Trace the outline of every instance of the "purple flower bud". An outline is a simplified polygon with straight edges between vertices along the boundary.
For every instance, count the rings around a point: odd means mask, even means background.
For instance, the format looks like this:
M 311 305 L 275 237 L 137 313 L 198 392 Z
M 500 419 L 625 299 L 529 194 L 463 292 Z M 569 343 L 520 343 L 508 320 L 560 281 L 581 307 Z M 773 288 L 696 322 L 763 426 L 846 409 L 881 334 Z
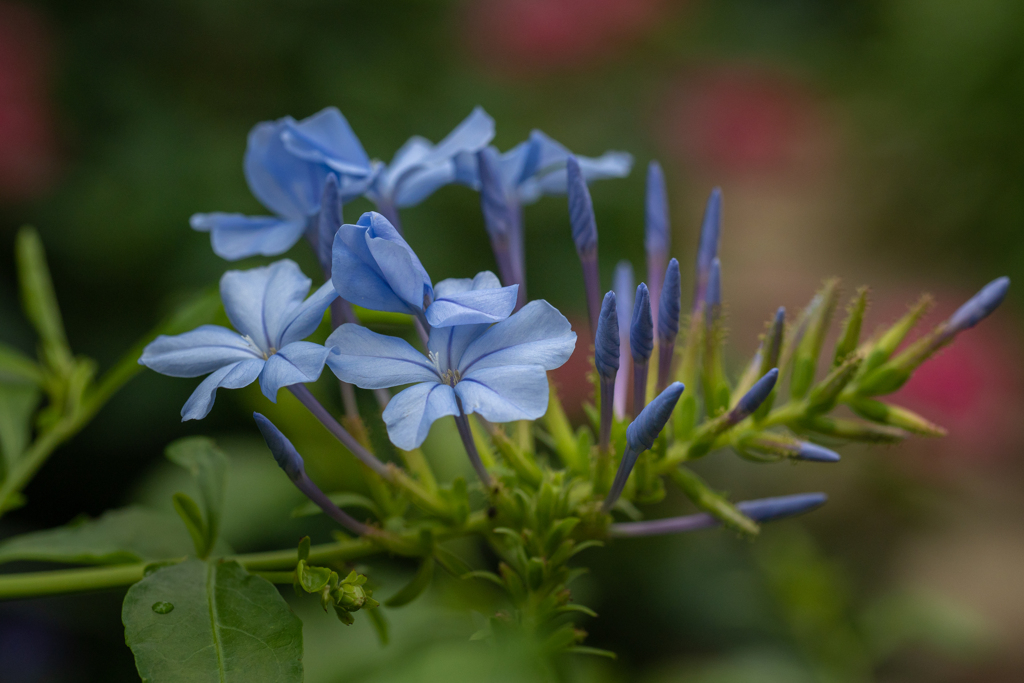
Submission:
M 323 271 L 328 279 L 331 277 L 332 259 L 332 251 L 335 235 L 343 222 L 342 213 L 342 202 L 338 190 L 337 180 L 333 174 L 329 174 L 325 181 L 320 207 L 317 228 L 316 244 L 317 256 Z
M 501 179 L 497 150 L 492 147 L 488 147 L 476 152 L 479 168 L 481 205 L 485 223 L 485 227 L 492 240 L 499 236 L 507 236 L 512 228 L 512 218 L 510 213 L 508 200 Z
M 679 326 L 681 287 L 680 274 L 678 261 L 674 258 L 669 261 L 661 293 L 658 320 L 658 337 L 661 344 L 666 344 L 674 341 L 678 333 Z
M 302 458 L 288 438 L 267 418 L 258 412 L 254 412 L 253 415 L 258 427 L 277 463 L 294 483 L 304 475 L 304 463 Z
M 618 320 L 616 308 L 616 297 L 614 292 L 610 291 L 605 296 L 602 303 L 595 343 L 595 366 L 599 376 L 603 379 L 614 380 L 620 361 L 619 354 L 620 344 Z
M 738 503 L 736 507 L 742 512 L 755 521 L 764 522 L 805 513 L 821 506 L 827 501 L 827 495 L 823 493 L 804 493 L 742 502 Z
M 581 256 L 596 250 L 598 241 L 597 227 L 591 198 L 587 184 L 575 157 L 571 156 L 566 161 L 568 185 L 567 189 L 570 221 L 572 230 L 572 235 L 577 251 Z
M 803 442 L 800 446 L 796 458 L 801 460 L 819 462 L 838 462 L 840 458 L 839 454 L 831 450 L 810 442 Z
M 653 324 L 650 305 L 649 292 L 646 284 L 642 283 L 637 287 L 630 328 L 630 348 L 635 363 L 646 363 L 650 357 L 653 350 Z
M 716 309 L 721 306 L 721 284 L 720 261 L 717 257 L 712 260 L 708 278 L 708 283 L 706 291 L 706 304 L 709 311 Z
M 651 448 L 667 422 L 675 406 L 684 390 L 684 385 L 679 382 L 674 382 L 650 402 L 627 428 L 627 447 L 638 454 Z
M 697 256 L 695 296 L 694 301 L 695 306 L 704 300 L 713 259 L 717 257 L 720 232 L 721 200 L 721 189 L 717 187 L 712 190 L 707 202 L 702 222 L 700 239 Z
M 657 252 L 667 252 L 670 244 L 670 232 L 666 185 L 663 172 L 658 162 L 653 160 L 649 164 L 648 170 L 645 203 L 645 248 L 648 253 Z
M 1001 304 L 1007 293 L 1010 282 L 1009 278 L 1004 276 L 990 282 L 974 296 L 964 304 L 947 320 L 946 327 L 948 333 L 954 334 L 973 327 L 990 314 Z
M 619 367 L 615 382 L 614 399 L 614 413 L 620 419 L 624 419 L 629 388 L 630 357 L 629 344 L 629 336 L 631 312 L 628 305 L 617 306 L 618 327 L 620 342 L 619 348 L 620 358 Z M 620 261 L 617 265 L 614 275 L 613 284 L 617 300 L 628 301 L 634 290 L 634 279 L 632 265 L 627 261 Z
M 772 368 L 754 384 L 752 388 L 743 396 L 729 414 L 729 421 L 734 424 L 741 421 L 753 413 L 768 397 L 775 386 L 779 372 L 777 368 Z

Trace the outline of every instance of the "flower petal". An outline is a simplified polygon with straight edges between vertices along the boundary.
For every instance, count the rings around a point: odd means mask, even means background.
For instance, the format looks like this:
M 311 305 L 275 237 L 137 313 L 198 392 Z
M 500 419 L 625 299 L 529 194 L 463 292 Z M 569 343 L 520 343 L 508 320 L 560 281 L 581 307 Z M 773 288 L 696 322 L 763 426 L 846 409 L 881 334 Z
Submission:
M 333 283 L 328 281 L 315 291 L 312 295 L 289 312 L 288 319 L 283 321 L 283 327 L 278 334 L 277 345 L 279 349 L 297 341 L 304 339 L 313 333 L 321 323 L 324 313 L 338 295 L 334 288 Z
M 517 297 L 518 285 L 491 289 L 476 289 L 459 293 L 453 293 L 443 297 L 436 297 L 426 311 L 426 318 L 431 327 L 441 327 L 498 322 L 507 318 L 514 310 Z
M 507 319 L 494 325 L 468 346 L 459 363 L 459 370 L 464 376 L 471 371 L 505 365 L 538 365 L 549 371 L 565 363 L 575 348 L 576 336 L 566 318 L 545 300 L 534 300 Z
M 297 341 L 284 347 L 268 359 L 259 377 L 262 392 L 271 402 L 276 402 L 277 392 L 283 387 L 298 383 L 313 382 L 319 378 L 331 349 L 311 342 Z
M 138 362 L 164 375 L 176 377 L 194 377 L 206 374 L 225 366 L 259 357 L 240 334 L 221 326 L 203 325 L 191 331 L 173 336 L 160 335 L 145 348 Z
M 325 344 L 329 348 L 334 348 L 337 352 L 328 357 L 327 364 L 340 379 L 366 389 L 376 389 L 427 381 L 438 381 L 438 376 L 431 362 L 407 342 L 399 338 L 378 334 L 356 324 L 348 323 L 340 326 L 329 336 Z
M 395 191 L 391 194 L 394 205 L 399 208 L 405 208 L 419 204 L 441 187 L 456 182 L 456 168 L 454 162 L 450 160 L 411 170 L 402 175 Z
M 490 422 L 506 422 L 525 419 L 537 419 L 546 412 L 549 398 L 549 389 L 546 372 L 538 365 L 505 366 L 476 369 L 464 376 L 454 387 L 466 413 L 478 413 Z
M 438 283 L 434 288 L 434 298 L 442 298 L 472 290 L 495 289 L 502 287 L 499 279 L 492 271 L 482 271 L 473 278 L 449 278 Z
M 332 276 L 335 287 L 341 297 L 355 304 L 372 310 L 398 312 L 409 312 L 409 308 L 422 309 L 424 295 L 432 293 L 429 277 L 410 247 L 385 217 L 375 211 L 363 214 L 355 225 L 342 225 L 337 232 L 333 246 Z
M 220 292 L 225 311 L 235 329 L 248 336 L 266 353 L 273 347 L 288 311 L 299 305 L 307 292 L 311 283 L 292 260 L 284 259 L 268 266 L 242 271 L 228 271 L 221 277 Z
M 344 117 L 336 107 L 328 107 L 299 122 L 289 121 L 282 135 L 283 142 L 287 150 L 298 158 L 326 165 L 344 175 L 366 176 L 370 169 L 370 161 L 359 140 Z
M 281 137 L 291 117 L 276 121 L 259 123 L 250 131 L 243 166 L 243 170 L 250 189 L 259 201 L 270 210 L 287 219 L 303 218 L 318 211 L 323 183 L 329 170 L 321 165 L 313 164 L 290 153 L 285 147 Z
M 249 359 L 225 366 L 215 371 L 203 380 L 185 403 L 181 411 L 182 421 L 204 418 L 210 411 L 213 405 L 218 388 L 236 389 L 249 385 L 258 377 L 265 364 L 264 359 Z
M 477 325 L 459 325 L 447 327 L 432 327 L 430 333 L 428 344 L 428 349 L 437 362 L 440 372 L 444 373 L 450 369 L 456 368 L 467 346 L 487 330 L 490 325 L 486 323 Z
M 236 213 L 215 213 L 195 214 L 190 218 L 190 225 L 194 230 L 211 233 L 211 242 L 214 253 L 220 257 L 232 261 L 256 255 L 273 256 L 283 253 L 292 247 L 303 235 L 306 225 L 306 218 L 287 219 L 268 216 L 247 216 Z
M 433 381 L 417 384 L 402 391 L 393 397 L 383 412 L 382 417 L 387 427 L 389 438 L 399 448 L 405 450 L 413 450 L 422 444 L 429 432 L 432 423 L 441 417 L 459 414 L 455 394 L 450 386 Z

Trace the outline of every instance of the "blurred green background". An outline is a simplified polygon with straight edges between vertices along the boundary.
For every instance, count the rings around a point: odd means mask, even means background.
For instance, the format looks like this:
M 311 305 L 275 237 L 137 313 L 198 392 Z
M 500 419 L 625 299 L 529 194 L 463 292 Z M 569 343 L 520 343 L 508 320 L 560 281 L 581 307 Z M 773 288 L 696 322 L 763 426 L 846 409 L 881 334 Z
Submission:
M 215 282 L 226 268 L 187 220 L 196 211 L 263 213 L 240 173 L 247 131 L 257 121 L 340 107 L 371 156 L 386 160 L 413 133 L 438 141 L 478 103 L 497 120 L 497 147 L 507 149 L 538 127 L 582 155 L 625 149 L 638 160 L 631 177 L 592 185 L 606 285 L 616 261 L 627 258 L 643 273 L 643 196 L 646 161 L 657 157 L 667 170 L 673 216 L 673 254 L 689 264 L 704 198 L 714 184 L 724 187 L 723 288 L 729 307 L 733 369 L 753 350 L 763 321 L 780 303 L 796 310 L 826 275 L 873 287 L 871 327 L 893 320 L 923 290 L 938 296 L 936 319 L 998 274 L 1024 282 L 1024 7 L 1014 0 L 757 0 L 506 0 L 370 2 L 189 0 L 0 2 L 0 337 L 31 352 L 33 337 L 18 308 L 13 269 L 13 232 L 25 222 L 37 226 L 45 241 L 73 349 L 107 366 L 175 304 Z M 1012 292 L 1004 309 L 934 360 L 901 392 L 903 403 L 950 429 L 950 438 L 871 450 L 846 449 L 838 467 L 754 467 L 723 453 L 702 464 L 701 473 L 736 499 L 809 490 L 828 491 L 831 503 L 808 518 L 769 526 L 754 544 L 720 531 L 646 541 L 621 541 L 582 558 L 595 568 L 575 589 L 602 617 L 586 622 L 590 644 L 619 652 L 618 662 L 566 659 L 555 673 L 567 681 L 787 682 L 1024 680 L 1024 487 L 1019 298 Z M 160 455 L 168 441 L 194 432 L 216 436 L 232 456 L 230 541 L 239 549 L 292 545 L 302 533 L 327 534 L 323 522 L 288 518 L 296 499 L 255 437 L 248 414 L 262 403 L 257 391 L 224 392 L 203 423 L 179 423 L 178 410 L 196 383 L 144 373 L 116 397 L 89 428 L 57 452 L 26 492 L 29 503 L 0 523 L 0 536 L 61 524 L 136 500 L 166 507 L 177 482 Z M 523 652 L 493 652 L 466 639 L 476 629 L 470 612 L 492 608 L 487 598 L 441 578 L 423 601 L 391 613 L 395 642 L 382 650 L 362 618 L 349 629 L 304 603 L 307 681 L 533 681 L 552 676 Z M 0 681 L 137 681 L 119 623 L 120 593 L 0 604 Z M 407 236 L 435 280 L 494 268 L 475 192 L 452 185 L 403 215 Z M 547 299 L 585 326 L 583 294 L 562 196 L 526 208 L 529 296 Z M 275 415 L 296 429 L 320 479 L 342 487 L 352 471 L 331 465 L 331 443 L 283 397 Z M 430 454 L 450 477 L 465 467 L 444 445 L 451 435 L 439 425 Z M 384 562 L 370 568 L 388 592 L 412 568 Z M 559 377 L 565 395 L 581 397 L 580 358 Z M 315 264 L 302 243 L 289 253 L 312 274 Z M 669 497 L 658 513 L 685 511 L 684 501 Z M 345 213 L 351 221 L 370 205 L 355 202 Z

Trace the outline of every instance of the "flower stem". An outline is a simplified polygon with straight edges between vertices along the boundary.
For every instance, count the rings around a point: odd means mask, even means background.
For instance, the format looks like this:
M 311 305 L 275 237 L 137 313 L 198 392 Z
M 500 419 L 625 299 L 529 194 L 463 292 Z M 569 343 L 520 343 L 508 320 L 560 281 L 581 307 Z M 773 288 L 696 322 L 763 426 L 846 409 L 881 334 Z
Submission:
M 489 488 L 493 485 L 493 480 L 484 465 L 477 450 L 467 416 L 462 408 L 461 401 L 457 400 L 459 407 L 459 415 L 455 416 L 456 425 L 470 461 L 484 485 Z
M 294 384 L 287 387 L 311 413 L 351 452 L 361 461 L 380 476 L 386 479 L 390 479 L 390 474 L 386 465 L 378 459 L 364 447 L 347 431 L 337 421 L 330 413 L 312 394 L 304 384 Z

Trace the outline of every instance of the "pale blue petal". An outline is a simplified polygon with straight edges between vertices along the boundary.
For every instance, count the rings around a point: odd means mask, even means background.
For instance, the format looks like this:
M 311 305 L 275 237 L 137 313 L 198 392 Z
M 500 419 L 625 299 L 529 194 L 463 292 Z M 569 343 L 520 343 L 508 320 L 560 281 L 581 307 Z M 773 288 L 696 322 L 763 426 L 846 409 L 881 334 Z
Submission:
M 267 266 L 269 272 L 262 292 L 263 324 L 269 344 L 268 350 L 278 350 L 287 343 L 282 341 L 283 334 L 293 321 L 295 315 L 300 309 L 312 283 L 311 279 L 305 276 L 297 264 L 290 260 L 284 259 Z M 309 330 L 308 334 L 296 338 L 301 339 L 313 331 Z
M 190 218 L 190 225 L 194 230 L 211 233 L 211 242 L 214 253 L 227 260 L 237 260 L 255 255 L 274 256 L 283 253 L 292 247 L 303 235 L 306 225 L 306 218 L 286 219 L 268 216 L 246 216 L 241 214 L 213 212 L 215 213 L 195 214 Z
M 449 159 L 458 154 L 468 152 L 475 152 L 489 144 L 495 133 L 495 122 L 479 105 L 447 136 L 435 146 L 430 160 Z
M 476 289 L 459 293 L 453 293 L 443 297 L 437 296 L 426 311 L 426 318 L 431 327 L 443 327 L 497 322 L 506 319 L 514 310 L 517 297 L 518 285 L 491 289 Z
M 492 271 L 482 271 L 473 278 L 449 278 L 438 283 L 434 288 L 434 297 L 443 298 L 472 290 L 491 289 L 501 288 L 500 279 Z
M 460 325 L 448 327 L 432 327 L 430 331 L 428 349 L 438 364 L 440 372 L 444 373 L 450 369 L 456 368 L 467 346 L 481 335 L 490 325 L 486 323 L 477 325 Z
M 392 398 L 383 412 L 382 417 L 387 427 L 389 438 L 399 448 L 405 450 L 413 450 L 422 444 L 429 432 L 431 424 L 440 417 L 457 415 L 459 411 L 452 388 L 448 385 L 440 384 L 435 381 L 417 384 L 400 392 Z
M 337 295 L 332 282 L 326 282 L 307 299 L 289 313 L 290 320 L 286 322 L 277 340 L 278 349 L 294 342 L 304 339 L 313 333 L 321 323 L 325 312 Z
M 468 346 L 459 363 L 459 370 L 465 376 L 468 372 L 480 369 L 505 365 L 538 365 L 547 370 L 557 368 L 567 361 L 575 347 L 576 337 L 567 319 L 556 309 L 544 300 L 536 300 L 529 303 L 511 317 L 494 325 Z
M 577 157 L 582 175 L 588 183 L 595 180 L 624 177 L 628 175 L 632 167 L 633 159 L 631 155 L 626 152 L 608 152 L 597 158 Z M 537 180 L 538 184 L 537 191 L 541 194 L 564 194 L 567 190 L 567 175 L 563 159 L 560 166 L 549 171 L 538 174 Z
M 456 182 L 456 168 L 453 161 L 449 160 L 444 163 L 420 168 L 409 172 L 403 177 L 398 185 L 397 191 L 393 193 L 393 203 L 400 208 L 405 208 L 417 205 L 426 199 L 441 187 Z
M 240 334 L 224 327 L 213 325 L 204 325 L 189 332 L 173 336 L 161 335 L 145 347 L 139 363 L 162 374 L 175 377 L 196 377 L 238 362 L 259 357 Z
M 377 389 L 427 381 L 438 381 L 438 376 L 431 362 L 421 353 L 417 351 L 405 340 L 376 333 L 356 324 L 348 323 L 340 326 L 329 336 L 324 345 L 337 351 L 327 358 L 327 364 L 339 379 L 366 389 Z
M 535 365 L 507 366 L 475 369 L 463 376 L 454 388 L 466 413 L 478 413 L 489 421 L 497 423 L 540 418 L 548 409 L 549 387 L 546 373 L 542 367 Z
M 275 336 L 270 333 L 279 329 L 279 323 L 282 312 L 280 308 L 288 304 L 298 305 L 309 288 L 310 280 L 304 276 L 294 262 L 285 259 L 268 266 L 256 268 L 245 271 L 227 271 L 222 277 L 220 283 L 220 294 L 227 316 L 236 330 L 249 337 L 267 354 L 272 347 Z M 268 307 L 268 298 L 275 303 Z
M 322 372 L 326 359 L 331 352 L 330 348 L 310 342 L 298 341 L 285 346 L 268 359 L 259 377 L 262 392 L 270 400 L 276 403 L 277 392 L 282 388 L 294 384 L 316 381 Z
M 258 123 L 250 132 L 243 164 L 244 173 L 251 191 L 262 204 L 275 213 L 286 219 L 294 219 L 311 215 L 318 210 L 323 183 L 328 172 L 327 168 L 296 157 L 286 149 L 282 141 L 282 134 L 291 119 L 287 117 L 278 121 Z
M 181 411 L 182 421 L 204 418 L 210 411 L 213 405 L 218 388 L 236 389 L 247 386 L 257 379 L 265 364 L 264 359 L 250 359 L 222 367 L 211 374 L 202 381 L 186 402 Z
M 414 309 L 422 310 L 425 296 L 432 295 L 430 279 L 418 258 L 408 244 L 386 218 L 372 211 L 369 217 L 370 226 L 366 233 L 365 238 L 369 250 L 392 290 L 401 299 Z
M 344 175 L 366 176 L 370 171 L 370 161 L 360 142 L 347 121 L 337 108 L 329 107 L 299 122 L 288 121 L 282 137 L 288 151 L 302 159 L 323 164 Z

